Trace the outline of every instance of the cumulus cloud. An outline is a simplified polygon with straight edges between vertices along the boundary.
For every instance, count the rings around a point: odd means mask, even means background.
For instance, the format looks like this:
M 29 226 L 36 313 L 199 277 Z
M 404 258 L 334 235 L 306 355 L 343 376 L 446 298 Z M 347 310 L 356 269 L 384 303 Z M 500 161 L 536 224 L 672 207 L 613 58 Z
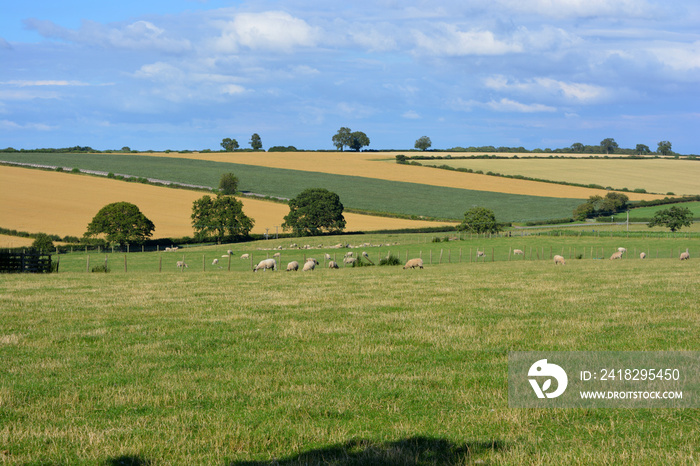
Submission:
M 442 56 L 489 55 L 499 55 L 522 52 L 523 45 L 512 40 L 504 40 L 497 38 L 493 31 L 474 29 L 464 31 L 459 29 L 456 25 L 443 23 L 428 33 L 416 30 L 412 32 L 418 53 Z
M 191 44 L 189 40 L 173 38 L 168 35 L 165 30 L 148 21 L 137 21 L 129 24 L 116 26 L 107 26 L 93 21 L 83 20 L 81 26 L 78 30 L 74 30 L 62 27 L 50 21 L 31 18 L 24 21 L 26 28 L 37 31 L 43 37 L 90 45 L 129 49 L 150 49 L 173 53 L 183 52 L 191 49 Z
M 289 52 L 299 47 L 312 47 L 318 44 L 320 37 L 320 30 L 311 26 L 303 20 L 292 16 L 286 12 L 276 11 L 270 11 L 259 13 L 238 13 L 234 19 L 221 25 L 221 35 L 215 40 L 214 45 L 219 52 L 230 53 L 236 53 L 242 47 L 254 50 L 260 50 L 284 52 Z
M 526 80 L 510 80 L 501 74 L 488 77 L 484 81 L 485 88 L 506 92 L 544 96 L 542 95 L 556 96 L 560 96 L 569 101 L 573 101 L 579 103 L 591 103 L 598 102 L 611 93 L 605 88 L 600 86 L 584 83 L 568 82 L 547 78 L 538 77 Z

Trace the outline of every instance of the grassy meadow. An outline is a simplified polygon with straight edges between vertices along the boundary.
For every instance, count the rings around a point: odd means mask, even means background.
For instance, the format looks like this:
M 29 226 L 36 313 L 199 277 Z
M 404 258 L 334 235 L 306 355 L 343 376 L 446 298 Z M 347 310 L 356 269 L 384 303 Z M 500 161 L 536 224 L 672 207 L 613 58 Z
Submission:
M 434 264 L 422 270 L 402 270 L 400 266 L 322 269 L 307 273 L 252 273 L 238 261 L 235 271 L 208 267 L 205 273 L 194 264 L 219 252 L 224 246 L 187 251 L 190 268 L 181 273 L 172 263 L 159 274 L 154 268 L 159 256 L 174 258 L 181 253 L 130 253 L 128 273 L 118 269 L 124 253 L 110 257 L 111 273 L 84 273 L 85 254 L 64 254 L 58 275 L 4 276 L 0 282 L 0 445 L 3 464 L 694 464 L 700 454 L 700 412 L 696 409 L 514 409 L 508 407 L 507 358 L 509 350 L 603 351 L 700 350 L 698 304 L 700 262 L 666 258 L 622 261 L 569 259 L 563 268 L 547 260 L 528 259 Z M 456 244 L 499 251 L 518 246 L 534 249 L 637 247 L 649 238 L 477 238 L 437 244 L 420 235 L 359 237 L 355 240 L 415 252 Z M 690 246 L 691 257 L 698 257 L 697 239 L 658 239 L 658 248 L 671 251 Z M 235 246 L 235 252 L 272 253 L 269 242 Z M 326 237 L 324 249 L 304 251 L 315 255 L 327 249 L 334 239 Z M 365 246 L 372 258 L 380 247 Z

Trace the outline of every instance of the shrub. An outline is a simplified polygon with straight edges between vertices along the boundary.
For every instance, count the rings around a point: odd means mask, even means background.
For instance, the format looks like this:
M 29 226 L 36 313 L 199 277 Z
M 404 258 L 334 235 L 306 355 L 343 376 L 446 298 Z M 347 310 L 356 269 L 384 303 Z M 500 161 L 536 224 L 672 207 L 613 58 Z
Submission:
M 91 271 L 94 273 L 108 273 L 110 272 L 110 268 L 105 264 L 100 264 L 102 265 L 99 265 L 92 267 Z
M 398 257 L 391 254 L 389 254 L 386 258 L 382 258 L 379 263 L 380 266 L 386 266 L 384 265 L 394 266 L 401 265 L 401 261 Z

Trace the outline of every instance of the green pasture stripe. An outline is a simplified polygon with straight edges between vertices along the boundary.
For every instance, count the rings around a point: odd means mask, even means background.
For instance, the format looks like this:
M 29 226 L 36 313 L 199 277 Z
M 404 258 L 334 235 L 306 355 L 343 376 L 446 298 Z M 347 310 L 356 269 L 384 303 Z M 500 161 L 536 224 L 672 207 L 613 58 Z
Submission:
M 278 197 L 292 198 L 307 188 L 322 187 L 338 193 L 345 207 L 363 210 L 442 218 L 462 219 L 465 211 L 475 206 L 485 207 L 494 210 L 497 220 L 519 222 L 533 220 L 570 217 L 573 209 L 581 203 L 581 199 L 540 197 L 461 189 L 382 180 L 369 178 L 280 169 L 230 163 L 125 154 L 52 154 L 30 153 L 22 154 L 9 153 L 0 155 L 0 160 L 94 170 L 214 187 L 218 186 L 220 177 L 223 173 L 232 172 L 240 179 L 240 190 Z

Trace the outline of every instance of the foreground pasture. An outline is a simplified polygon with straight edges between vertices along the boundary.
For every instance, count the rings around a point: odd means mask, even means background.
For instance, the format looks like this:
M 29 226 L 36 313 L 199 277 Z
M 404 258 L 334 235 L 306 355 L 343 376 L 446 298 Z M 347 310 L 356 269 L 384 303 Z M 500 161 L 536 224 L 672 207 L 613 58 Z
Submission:
M 447 264 L 406 272 L 399 267 L 321 270 L 310 273 L 131 273 L 91 274 L 72 272 L 41 276 L 4 276 L 0 282 L 0 438 L 2 461 L 9 464 L 267 464 L 277 458 L 281 464 L 474 464 L 693 464 L 700 453 L 700 414 L 697 409 L 510 409 L 507 404 L 507 352 L 530 350 L 700 350 L 698 303 L 700 260 L 659 259 L 652 261 L 570 261 L 564 268 L 540 261 Z

